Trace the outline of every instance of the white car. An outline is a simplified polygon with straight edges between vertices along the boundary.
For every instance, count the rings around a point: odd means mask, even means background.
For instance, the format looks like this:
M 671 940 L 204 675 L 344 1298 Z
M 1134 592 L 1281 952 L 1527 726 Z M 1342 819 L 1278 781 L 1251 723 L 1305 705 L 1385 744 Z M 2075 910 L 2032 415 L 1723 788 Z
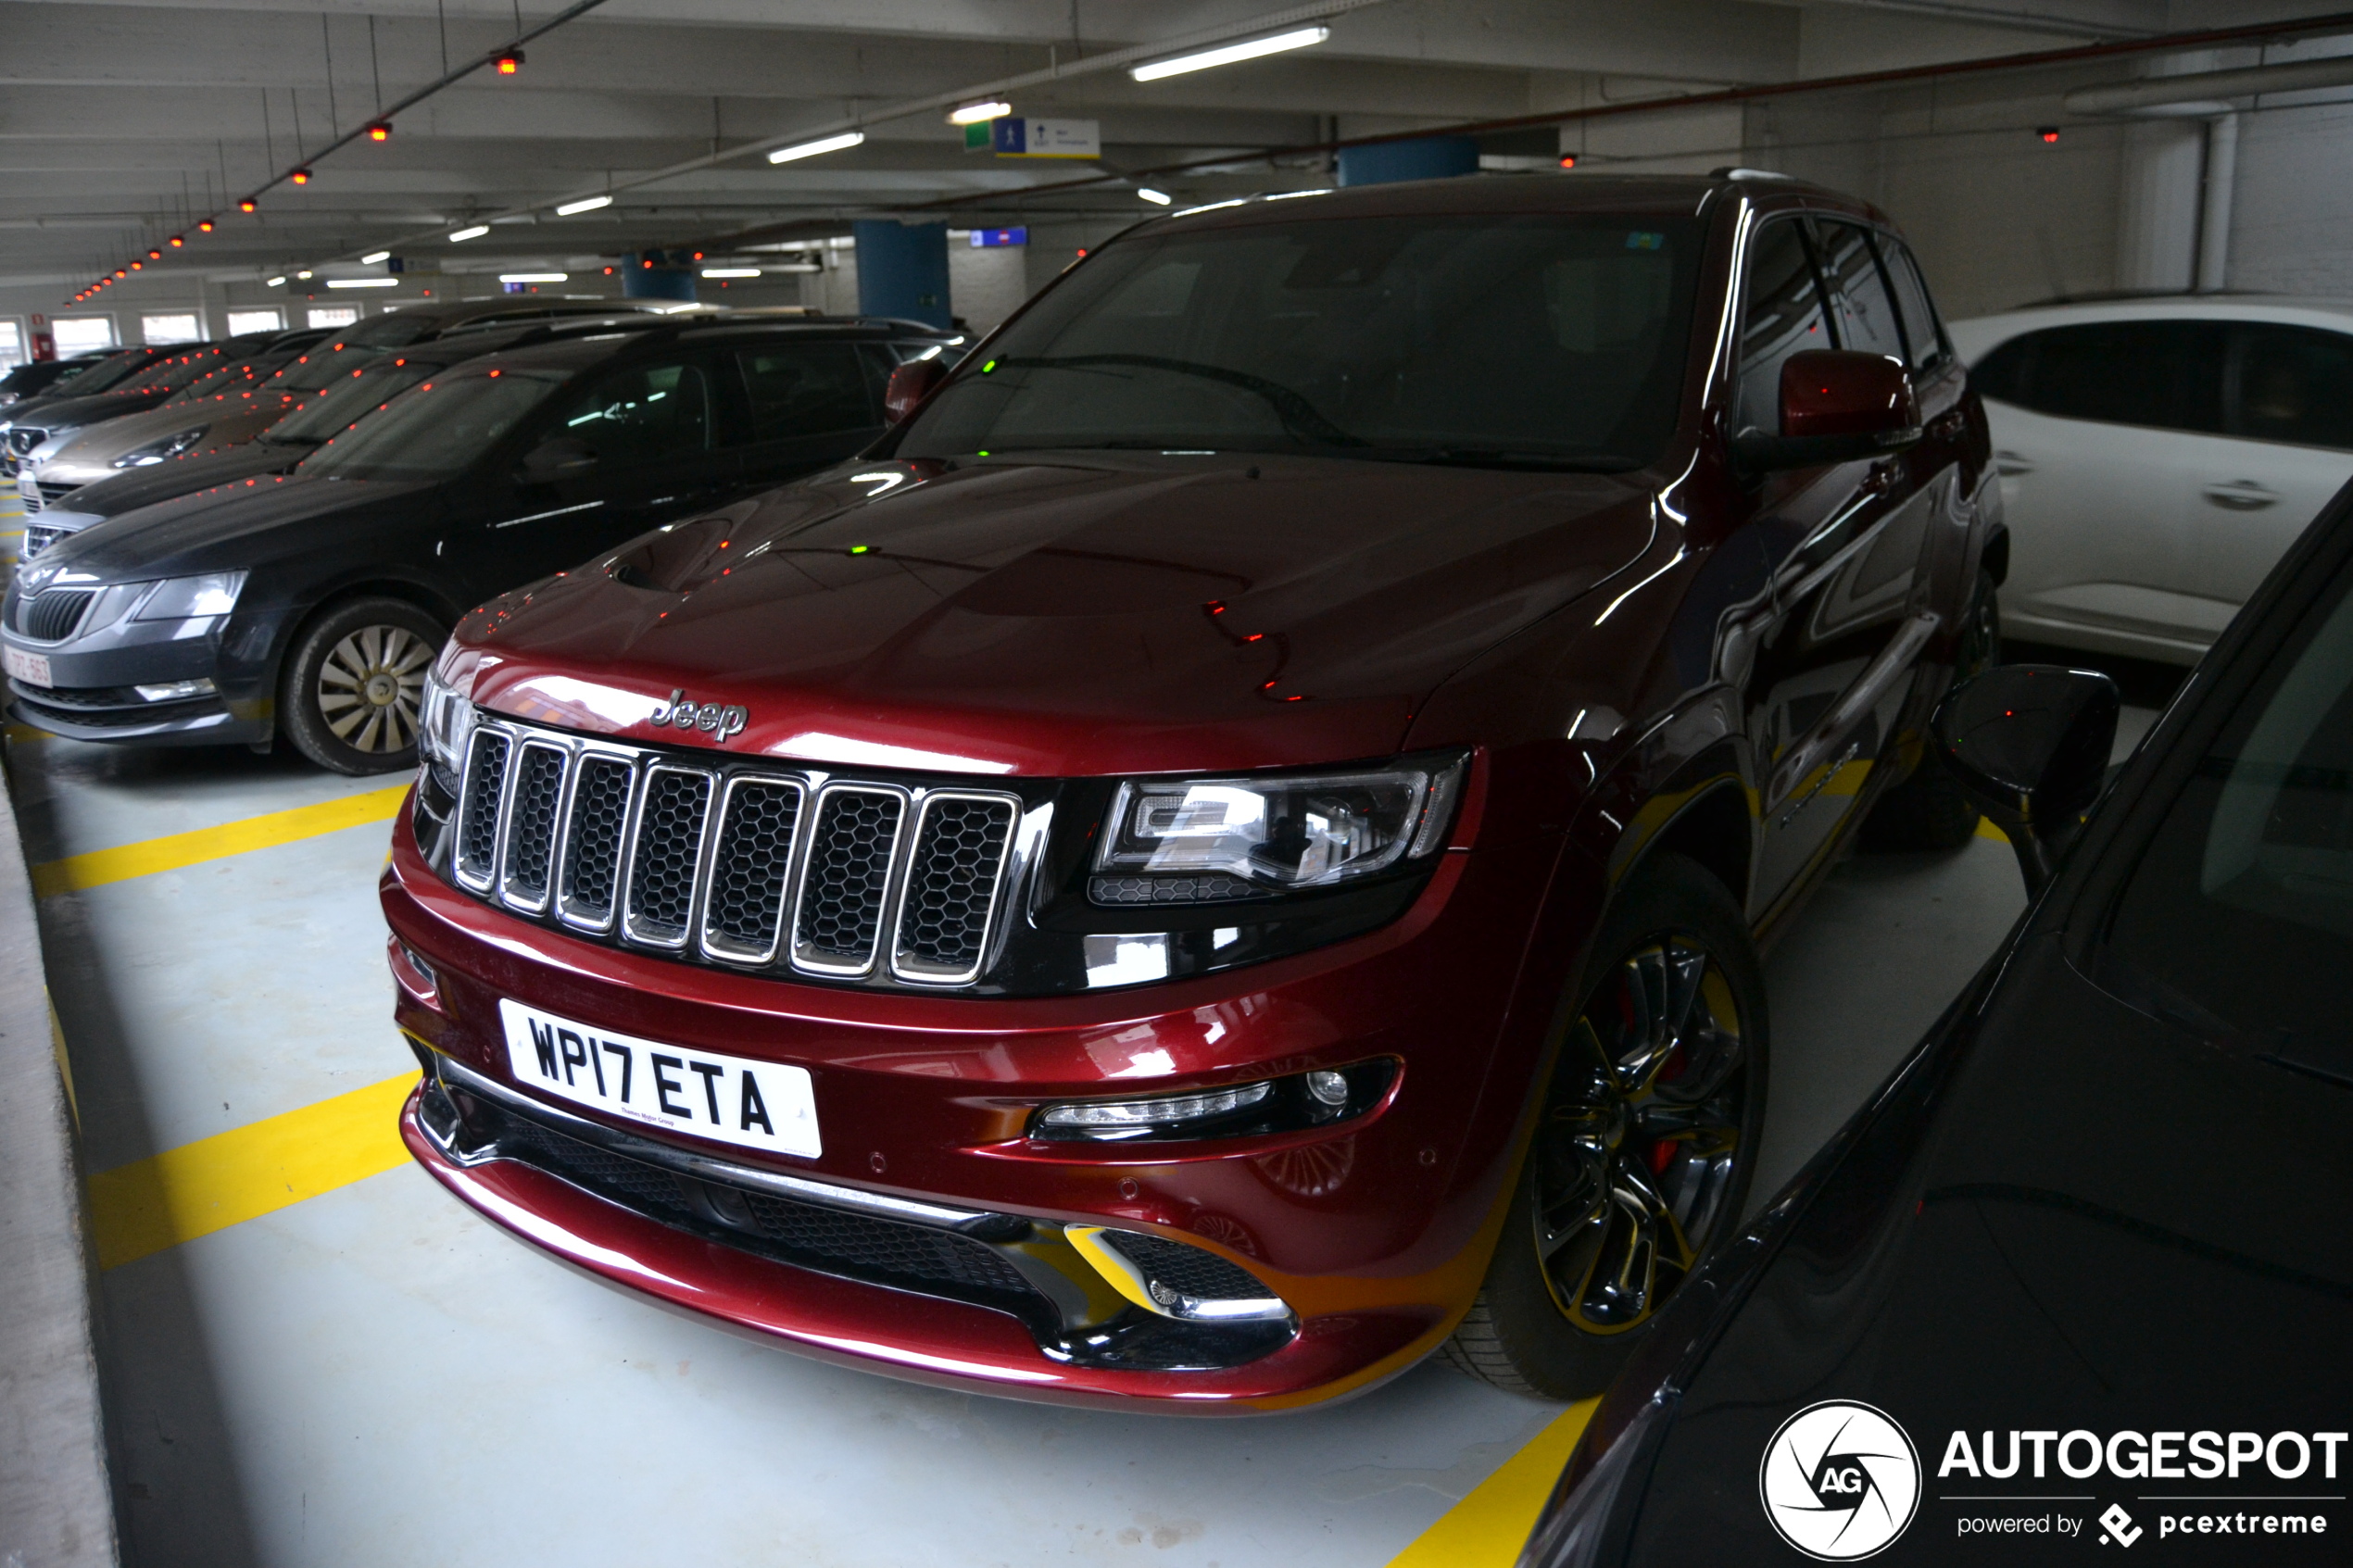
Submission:
M 2196 663 L 2288 546 L 2353 473 L 2353 301 L 2210 295 L 2137 298 L 2040 307 L 1950 323 L 1948 332 L 1985 404 L 2010 539 L 2010 560 L 2000 597 L 2004 635 L 2183 664 Z

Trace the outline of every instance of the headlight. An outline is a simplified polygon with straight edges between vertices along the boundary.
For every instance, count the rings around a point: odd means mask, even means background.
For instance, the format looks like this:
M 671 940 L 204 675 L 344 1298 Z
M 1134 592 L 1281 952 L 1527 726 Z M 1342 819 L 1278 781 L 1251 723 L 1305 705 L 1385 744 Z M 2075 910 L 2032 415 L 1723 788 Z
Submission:
M 420 747 L 428 765 L 434 769 L 445 787 L 454 794 L 459 768 L 474 720 L 473 707 L 466 696 L 442 681 L 436 669 L 429 671 L 425 679 L 420 718 Z
M 185 452 L 201 440 L 208 427 L 196 427 L 152 442 L 125 453 L 111 461 L 110 467 L 120 470 L 157 464 Z
M 182 621 L 220 616 L 233 612 L 248 573 L 239 571 L 166 580 L 157 584 L 133 613 L 134 621 Z
M 1443 847 L 1467 759 L 1454 755 L 1409 760 L 1378 770 L 1277 777 L 1127 781 L 1118 787 L 1089 887 L 1093 902 L 1113 905 L 1214 902 L 1327 886 L 1379 873 L 1405 859 L 1424 858 Z

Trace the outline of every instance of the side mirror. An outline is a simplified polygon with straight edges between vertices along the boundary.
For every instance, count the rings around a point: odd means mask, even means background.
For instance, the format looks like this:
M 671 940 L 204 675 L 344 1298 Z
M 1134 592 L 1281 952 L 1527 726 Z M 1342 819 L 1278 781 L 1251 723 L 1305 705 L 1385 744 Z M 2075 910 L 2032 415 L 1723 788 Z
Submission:
M 2031 896 L 2038 894 L 2053 879 L 2059 859 L 2103 784 L 2119 720 L 2120 699 L 2117 684 L 2105 674 L 2051 665 L 2020 664 L 1993 667 L 1948 693 L 1931 721 L 1935 750 L 1974 804 L 2009 836 Z
M 528 483 L 543 483 L 583 476 L 595 468 L 599 460 L 593 445 L 582 438 L 572 436 L 559 436 L 546 441 L 526 455 L 522 462 L 522 477 Z
M 935 358 L 901 363 L 892 372 L 887 382 L 885 396 L 886 423 L 893 426 L 904 420 L 947 377 L 947 369 Z
M 1752 427 L 1737 433 L 1731 449 L 1742 467 L 1754 473 L 1853 461 L 1902 450 L 1920 442 L 1922 432 L 1918 402 L 1908 371 L 1899 361 L 1882 355 L 1840 350 L 1808 350 L 1791 355 L 1783 363 L 1780 378 L 1781 434 L 1771 435 Z

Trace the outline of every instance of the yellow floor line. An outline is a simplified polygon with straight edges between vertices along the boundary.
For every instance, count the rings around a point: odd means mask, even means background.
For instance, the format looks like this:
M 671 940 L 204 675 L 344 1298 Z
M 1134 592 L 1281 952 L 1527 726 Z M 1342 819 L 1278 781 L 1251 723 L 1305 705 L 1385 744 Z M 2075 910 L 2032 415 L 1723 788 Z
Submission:
M 1989 819 L 1981 817 L 1976 831 L 1976 836 L 2005 844 L 2009 842 L 2005 833 Z
M 31 875 L 36 898 L 80 890 L 332 833 L 348 827 L 386 821 L 396 816 L 408 784 L 111 848 L 85 852 L 34 866 Z
M 1588 1399 L 1571 1406 L 1390 1562 L 1389 1568 L 1511 1568 L 1598 1400 Z
M 307 1107 L 218 1135 L 89 1177 L 90 1215 L 100 1270 L 110 1269 L 345 1185 L 403 1163 L 408 1155 L 397 1130 L 398 1108 L 418 1080 L 410 1073 Z
M 0 729 L 0 734 L 5 734 L 6 739 L 21 744 L 44 740 L 50 737 L 48 733 L 26 724 L 9 722 Z

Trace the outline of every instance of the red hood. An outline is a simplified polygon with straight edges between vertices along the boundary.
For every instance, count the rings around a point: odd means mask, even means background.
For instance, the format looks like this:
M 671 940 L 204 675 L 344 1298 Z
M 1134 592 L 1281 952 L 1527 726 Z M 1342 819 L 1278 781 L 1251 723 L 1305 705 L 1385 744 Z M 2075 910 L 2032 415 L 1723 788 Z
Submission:
M 510 715 L 648 741 L 680 737 L 645 721 L 673 691 L 749 710 L 726 751 L 913 770 L 1055 775 L 1234 770 L 1371 758 L 1396 749 L 1425 695 L 1478 654 L 1590 589 L 1639 555 L 1653 533 L 1649 492 L 1619 478 L 1300 458 L 1091 455 L 1050 462 L 879 463 L 781 490 L 624 547 L 616 577 L 587 569 L 501 597 L 459 625 L 453 667 L 473 666 L 475 700 Z

